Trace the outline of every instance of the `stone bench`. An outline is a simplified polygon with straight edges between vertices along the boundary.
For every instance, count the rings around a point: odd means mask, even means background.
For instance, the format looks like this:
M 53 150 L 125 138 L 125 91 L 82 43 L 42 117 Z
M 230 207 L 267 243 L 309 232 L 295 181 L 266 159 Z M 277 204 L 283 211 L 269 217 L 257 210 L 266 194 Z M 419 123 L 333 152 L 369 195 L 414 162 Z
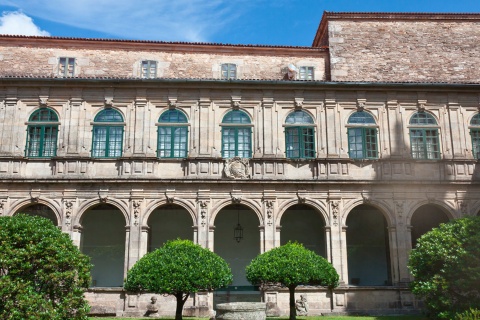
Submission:
M 217 304 L 216 309 L 216 314 L 215 319 L 234 320 L 266 320 L 266 303 L 260 302 L 235 302 L 233 303 L 227 303 Z

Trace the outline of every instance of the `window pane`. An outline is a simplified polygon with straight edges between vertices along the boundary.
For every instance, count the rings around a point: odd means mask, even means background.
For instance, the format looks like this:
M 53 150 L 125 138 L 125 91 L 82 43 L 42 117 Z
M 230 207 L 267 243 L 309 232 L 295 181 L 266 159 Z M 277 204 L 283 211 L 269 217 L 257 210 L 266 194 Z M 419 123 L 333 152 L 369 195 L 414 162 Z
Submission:
M 40 147 L 41 127 L 33 127 L 29 126 L 28 130 L 27 145 L 27 156 L 34 157 L 39 157 L 40 155 Z
M 375 121 L 373 117 L 370 113 L 363 111 L 353 113 L 349 118 L 348 121 L 349 124 L 375 124 Z
M 286 128 L 286 154 L 287 158 L 299 158 L 300 156 L 300 147 L 299 132 L 298 128 Z
M 472 149 L 473 155 L 475 159 L 480 159 L 480 130 L 473 130 L 472 128 L 471 132 L 472 142 Z
M 105 157 L 106 155 L 106 151 L 107 131 L 107 127 L 94 127 L 93 130 L 93 137 L 92 152 L 92 156 L 95 157 Z
M 414 114 L 410 120 L 410 124 L 413 125 L 436 125 L 437 123 L 434 117 L 430 114 L 426 112 L 418 112 Z
M 305 111 L 297 110 L 298 111 L 291 112 L 287 117 L 285 122 L 288 124 L 313 124 L 314 122 L 312 117 L 307 113 Z
M 171 128 L 167 127 L 159 127 L 158 130 L 158 156 L 161 157 L 170 157 L 171 155 L 170 144 L 171 146 Z
M 245 112 L 238 110 L 232 110 L 225 115 L 222 121 L 222 123 L 237 123 L 248 124 L 250 123 L 250 119 Z
M 120 157 L 122 154 L 122 148 L 123 128 L 121 127 L 109 127 L 108 148 L 108 157 Z
M 98 113 L 94 120 L 94 122 L 123 122 L 123 118 L 122 116 L 117 110 L 109 108 L 110 109 L 105 109 Z
M 47 157 L 51 157 L 56 155 L 57 137 L 57 127 L 44 127 L 44 135 L 43 148 L 43 152 L 42 156 Z
M 411 147 L 412 157 L 415 159 L 426 159 L 425 146 L 425 141 L 424 132 L 423 130 L 411 129 L 410 131 Z

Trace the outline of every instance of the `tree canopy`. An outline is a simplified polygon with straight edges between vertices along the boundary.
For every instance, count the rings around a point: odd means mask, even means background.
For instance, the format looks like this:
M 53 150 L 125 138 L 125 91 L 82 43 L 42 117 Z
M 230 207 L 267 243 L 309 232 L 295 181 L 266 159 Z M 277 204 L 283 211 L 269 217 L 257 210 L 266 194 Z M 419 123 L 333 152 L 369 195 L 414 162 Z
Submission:
M 0 217 L 0 319 L 35 319 L 87 319 L 89 307 L 84 297 L 84 293 L 90 282 L 90 267 L 89 258 L 81 253 L 73 244 L 68 235 L 63 233 L 48 220 L 44 218 L 25 215 L 16 215 L 12 217 Z
M 182 319 L 183 306 L 190 294 L 200 291 L 209 291 L 229 285 L 232 281 L 233 276 L 228 265 L 221 257 L 207 249 L 201 247 L 188 240 L 173 240 L 166 243 L 160 248 L 143 256 L 128 272 L 124 286 L 126 290 L 137 292 L 146 291 L 161 294 L 166 294 L 175 296 L 177 300 L 176 319 Z
M 339 278 L 338 274 L 331 264 L 324 258 L 305 248 L 301 244 L 290 242 L 282 246 L 275 248 L 256 257 L 246 268 L 246 275 L 248 280 L 253 284 L 274 284 L 278 283 L 288 288 L 290 293 L 290 319 L 296 319 L 295 300 L 294 294 L 295 288 L 299 285 L 315 285 L 324 286 L 331 289 L 337 286 Z
M 459 219 L 443 224 L 422 236 L 418 241 L 416 248 L 412 250 L 409 260 L 409 267 L 412 274 L 415 278 L 411 285 L 413 293 L 423 299 L 429 315 L 434 318 L 453 319 L 455 314 L 474 308 L 480 309 L 480 217 Z

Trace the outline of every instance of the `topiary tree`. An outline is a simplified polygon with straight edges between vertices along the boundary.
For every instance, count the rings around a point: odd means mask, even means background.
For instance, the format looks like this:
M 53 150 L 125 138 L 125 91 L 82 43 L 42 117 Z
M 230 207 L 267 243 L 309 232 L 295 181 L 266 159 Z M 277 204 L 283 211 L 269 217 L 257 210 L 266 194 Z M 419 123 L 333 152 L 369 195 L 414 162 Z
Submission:
M 333 266 L 324 258 L 305 248 L 301 244 L 290 242 L 282 246 L 275 248 L 256 257 L 246 268 L 246 274 L 248 281 L 255 285 L 275 284 L 279 283 L 289 289 L 289 294 L 290 320 L 296 319 L 295 296 L 295 290 L 298 285 L 319 285 L 328 287 L 331 290 L 338 285 L 339 276 Z
M 231 283 L 233 277 L 230 269 L 228 265 L 221 257 L 207 249 L 195 244 L 192 241 L 180 239 L 166 242 L 162 247 L 144 256 L 129 270 L 123 287 L 128 291 L 139 292 L 145 291 L 160 294 L 166 294 L 175 296 L 177 303 L 175 317 L 176 320 L 182 320 L 182 315 L 183 307 L 190 294 L 200 291 L 211 291 L 217 288 L 224 287 Z
M 12 217 L 0 217 L 0 319 L 87 319 L 89 307 L 84 297 L 84 292 L 88 287 L 90 280 L 90 267 L 89 258 L 81 253 L 73 244 L 68 235 L 63 233 L 48 220 L 44 218 L 25 215 L 16 215 Z
M 459 219 L 443 224 L 422 236 L 418 241 L 416 248 L 412 250 L 408 264 L 411 272 L 415 279 L 411 284 L 412 293 L 423 299 L 430 317 L 448 319 L 453 319 L 456 312 L 463 312 L 472 308 L 480 309 L 480 217 Z

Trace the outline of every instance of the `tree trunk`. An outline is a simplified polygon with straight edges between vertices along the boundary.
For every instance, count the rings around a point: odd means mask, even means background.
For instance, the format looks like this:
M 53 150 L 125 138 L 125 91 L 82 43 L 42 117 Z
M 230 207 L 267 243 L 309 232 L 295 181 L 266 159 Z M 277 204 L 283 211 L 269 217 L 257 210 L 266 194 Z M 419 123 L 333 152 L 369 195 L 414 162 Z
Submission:
M 183 293 L 176 293 L 175 296 L 177 300 L 176 311 L 175 316 L 175 320 L 182 320 L 182 316 L 183 310 L 184 305 L 189 296 L 189 293 L 185 294 L 185 296 L 184 297 Z
M 289 291 L 289 296 L 290 296 L 289 300 L 290 310 L 290 315 L 289 320 L 296 320 L 296 316 L 295 297 L 295 290 L 296 286 L 290 286 L 288 287 Z

